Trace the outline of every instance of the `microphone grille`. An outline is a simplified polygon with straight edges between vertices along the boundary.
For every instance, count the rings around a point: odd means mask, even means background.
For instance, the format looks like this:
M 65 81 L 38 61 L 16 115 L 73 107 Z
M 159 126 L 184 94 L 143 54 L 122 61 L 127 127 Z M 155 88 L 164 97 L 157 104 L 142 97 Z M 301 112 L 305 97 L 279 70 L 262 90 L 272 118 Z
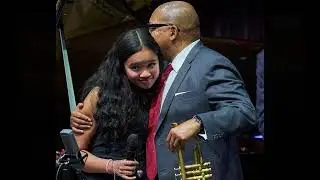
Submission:
M 127 144 L 129 148 L 134 149 L 132 148 L 137 148 L 138 146 L 138 135 L 136 134 L 130 134 L 127 139 Z

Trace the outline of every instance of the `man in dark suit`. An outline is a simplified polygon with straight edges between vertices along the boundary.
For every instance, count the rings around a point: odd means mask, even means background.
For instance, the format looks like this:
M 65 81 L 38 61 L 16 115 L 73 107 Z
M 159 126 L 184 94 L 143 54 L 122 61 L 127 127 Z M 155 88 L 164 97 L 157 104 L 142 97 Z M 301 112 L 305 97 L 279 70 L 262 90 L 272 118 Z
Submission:
M 170 180 L 175 178 L 173 169 L 178 167 L 177 150 L 179 145 L 184 145 L 184 160 L 186 164 L 191 164 L 193 160 L 192 150 L 195 146 L 194 137 L 199 137 L 203 160 L 210 163 L 214 180 L 243 180 L 236 138 L 236 136 L 243 131 L 256 125 L 256 112 L 247 92 L 240 74 L 233 64 L 224 56 L 204 46 L 200 40 L 200 25 L 197 13 L 190 4 L 182 1 L 172 1 L 160 5 L 152 14 L 148 25 L 150 32 L 159 45 L 165 58 L 170 62 L 162 76 L 163 85 L 154 101 L 149 114 L 149 124 L 146 148 L 147 154 L 147 175 L 149 180 L 157 179 L 164 180 Z M 73 113 L 74 121 L 81 115 Z M 172 123 L 178 123 L 178 127 L 172 128 Z
M 205 161 L 210 161 L 214 180 L 231 180 L 242 179 L 242 174 L 237 145 L 236 140 L 236 135 L 250 127 L 254 127 L 256 120 L 255 109 L 245 89 L 243 81 L 238 71 L 232 63 L 225 57 L 217 52 L 205 47 L 200 40 L 200 25 L 198 16 L 194 8 L 188 3 L 180 1 L 172 1 L 161 5 L 152 13 L 149 21 L 149 25 L 150 32 L 160 46 L 165 59 L 169 60 L 173 70 L 169 74 L 164 86 L 162 95 L 160 92 L 161 99 L 159 107 L 151 107 L 151 111 L 159 111 L 158 115 L 149 114 L 149 133 L 147 141 L 147 174 L 149 179 L 153 179 L 157 174 L 158 179 L 164 180 L 169 179 L 174 179 L 174 173 L 173 168 L 178 166 L 176 152 L 178 145 L 184 144 L 185 156 L 185 162 L 190 164 L 192 161 L 192 150 L 195 144 L 192 137 L 199 136 L 203 155 Z M 173 129 L 170 125 L 175 122 L 180 124 Z

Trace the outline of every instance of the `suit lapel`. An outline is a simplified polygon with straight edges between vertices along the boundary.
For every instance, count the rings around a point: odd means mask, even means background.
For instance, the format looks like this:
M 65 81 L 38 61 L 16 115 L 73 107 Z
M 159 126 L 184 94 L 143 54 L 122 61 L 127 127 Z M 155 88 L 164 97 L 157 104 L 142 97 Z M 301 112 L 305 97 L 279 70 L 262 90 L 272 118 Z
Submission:
M 194 46 L 188 55 L 183 64 L 179 70 L 177 75 L 174 80 L 166 96 L 162 106 L 156 132 L 157 132 L 163 121 L 170 107 L 173 100 L 175 94 L 177 90 L 181 84 L 186 74 L 189 70 L 191 66 L 190 64 L 194 59 L 202 44 L 201 41 Z

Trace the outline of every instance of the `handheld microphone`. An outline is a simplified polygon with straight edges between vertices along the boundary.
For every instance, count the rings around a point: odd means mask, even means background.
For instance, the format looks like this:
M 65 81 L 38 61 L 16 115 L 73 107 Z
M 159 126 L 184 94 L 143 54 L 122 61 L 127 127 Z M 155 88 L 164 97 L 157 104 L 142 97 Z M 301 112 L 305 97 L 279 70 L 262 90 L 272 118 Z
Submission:
M 138 142 L 138 135 L 134 134 L 130 134 L 127 139 L 126 155 L 126 159 L 129 160 L 134 160 L 136 155 L 136 151 L 137 151 L 139 145 Z
M 127 139 L 126 155 L 126 159 L 129 160 L 133 160 L 135 159 L 137 150 L 139 146 L 138 135 L 134 134 L 130 134 Z M 141 178 L 143 175 L 143 171 L 140 169 L 139 168 L 136 172 L 136 176 L 137 174 L 138 178 Z

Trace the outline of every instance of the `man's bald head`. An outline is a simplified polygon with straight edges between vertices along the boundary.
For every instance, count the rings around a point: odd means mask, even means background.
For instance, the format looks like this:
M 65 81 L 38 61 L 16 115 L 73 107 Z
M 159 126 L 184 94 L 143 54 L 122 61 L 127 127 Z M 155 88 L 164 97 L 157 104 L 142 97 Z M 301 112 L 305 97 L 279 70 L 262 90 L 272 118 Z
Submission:
M 180 1 L 170 1 L 159 6 L 154 10 L 149 20 L 149 23 L 155 25 L 160 25 L 159 27 L 155 26 L 150 26 L 149 30 L 156 41 L 159 45 L 164 56 L 168 60 L 173 60 L 175 56 L 191 43 L 199 39 L 200 39 L 200 25 L 198 16 L 195 10 L 192 5 L 186 2 Z
M 188 35 L 187 31 L 194 30 L 196 29 L 199 30 L 200 26 L 199 18 L 197 13 L 192 5 L 186 2 L 182 1 L 172 1 L 163 4 L 156 8 L 153 13 L 151 17 L 156 16 L 160 22 L 161 21 L 168 23 L 171 23 L 178 26 L 178 27 L 181 31 L 185 31 Z

